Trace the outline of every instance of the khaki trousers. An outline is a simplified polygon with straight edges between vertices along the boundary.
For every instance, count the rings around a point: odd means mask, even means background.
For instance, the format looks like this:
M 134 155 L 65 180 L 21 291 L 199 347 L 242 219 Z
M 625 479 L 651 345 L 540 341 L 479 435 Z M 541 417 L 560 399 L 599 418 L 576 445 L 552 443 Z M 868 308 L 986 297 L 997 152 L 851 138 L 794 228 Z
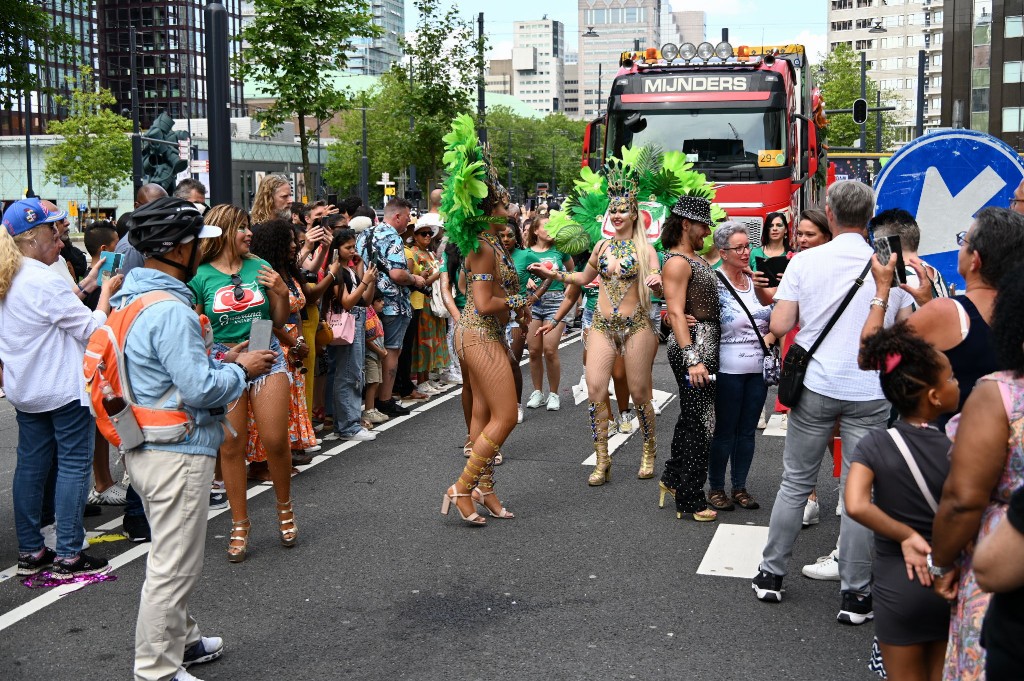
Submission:
M 181 665 L 185 648 L 201 639 L 199 628 L 188 612 L 188 601 L 201 573 L 204 558 L 211 483 L 214 475 L 215 457 L 156 450 L 128 452 L 125 456 L 125 465 L 134 487 L 141 497 L 152 533 L 152 541 L 147 563 L 146 578 L 142 589 L 136 631 L 136 649 L 134 677 L 137 681 L 170 681 Z

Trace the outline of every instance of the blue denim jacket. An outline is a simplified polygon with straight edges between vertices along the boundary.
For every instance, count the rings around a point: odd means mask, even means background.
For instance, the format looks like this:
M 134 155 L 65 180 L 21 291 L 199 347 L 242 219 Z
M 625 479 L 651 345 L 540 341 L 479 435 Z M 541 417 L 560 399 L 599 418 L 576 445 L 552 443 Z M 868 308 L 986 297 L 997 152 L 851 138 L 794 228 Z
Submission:
M 153 291 L 165 291 L 180 299 L 181 304 L 174 301 L 163 301 L 146 308 L 136 320 L 126 340 L 125 357 L 128 378 L 136 401 L 144 405 L 152 405 L 174 385 L 186 409 L 196 421 L 196 428 L 185 442 L 173 444 L 143 445 L 142 449 L 157 449 L 215 457 L 224 437 L 221 421 L 211 410 L 220 410 L 240 396 L 246 384 L 243 370 L 239 366 L 214 361 L 207 354 L 198 317 L 192 306 L 192 294 L 184 283 L 168 275 L 153 269 L 135 268 L 127 275 L 121 290 L 110 300 L 113 308 L 123 308 L 138 296 Z M 161 406 L 178 409 L 173 398 Z

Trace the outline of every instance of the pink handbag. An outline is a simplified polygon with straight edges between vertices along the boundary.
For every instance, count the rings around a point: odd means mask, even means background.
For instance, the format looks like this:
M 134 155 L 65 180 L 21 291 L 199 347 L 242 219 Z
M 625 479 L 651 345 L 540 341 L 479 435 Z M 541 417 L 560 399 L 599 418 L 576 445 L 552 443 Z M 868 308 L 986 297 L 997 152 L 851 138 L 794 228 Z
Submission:
M 335 311 L 333 307 L 328 310 L 326 320 L 331 329 L 333 335 L 333 339 L 329 345 L 351 345 L 354 339 L 355 329 L 355 317 L 347 311 Z

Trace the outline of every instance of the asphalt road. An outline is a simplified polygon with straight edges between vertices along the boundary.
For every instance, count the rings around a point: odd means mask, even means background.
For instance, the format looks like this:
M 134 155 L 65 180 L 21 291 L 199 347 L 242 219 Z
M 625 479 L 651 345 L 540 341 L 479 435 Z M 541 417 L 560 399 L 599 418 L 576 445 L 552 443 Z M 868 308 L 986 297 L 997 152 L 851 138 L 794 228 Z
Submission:
M 847 627 L 838 624 L 839 584 L 802 578 L 799 567 L 832 550 L 838 530 L 836 483 L 825 465 L 819 481 L 823 522 L 803 532 L 796 546 L 782 604 L 757 602 L 747 579 L 695 574 L 719 524 L 767 526 L 781 471 L 782 438 L 760 435 L 748 489 L 762 504 L 761 510 L 720 514 L 720 524 L 677 520 L 673 509 L 657 507 L 657 480 L 636 480 L 642 442 L 636 433 L 615 454 L 613 482 L 599 488 L 588 488 L 583 460 L 592 452 L 585 404 L 574 405 L 570 387 L 582 373 L 579 343 L 563 348 L 562 411 L 529 410 L 504 447 L 507 462 L 497 469 L 498 492 L 517 517 L 474 529 L 438 513 L 442 494 L 462 470 L 462 413 L 456 389 L 431 401 L 368 444 L 325 442 L 324 457 L 293 480 L 300 544 L 290 551 L 278 545 L 272 494 L 260 490 L 249 504 L 253 527 L 248 560 L 229 565 L 225 553 L 230 516 L 222 511 L 210 520 L 203 576 L 191 607 L 205 634 L 225 637 L 226 653 L 219 661 L 190 670 L 202 679 L 440 679 L 873 679 L 867 668 L 873 626 Z M 116 581 L 94 584 L 63 597 L 24 587 L 15 577 L 0 582 L 0 680 L 130 679 L 138 596 L 145 572 L 145 549 L 122 540 L 95 543 L 91 551 L 117 561 Z M 0 571 L 16 564 L 16 544 L 10 499 L 17 433 L 12 407 L 2 399 L 0 415 Z M 658 419 L 659 473 L 679 411 L 675 399 Z M 655 388 L 673 393 L 677 390 L 662 347 L 655 365 Z M 121 531 L 114 508 L 86 521 L 87 530 Z

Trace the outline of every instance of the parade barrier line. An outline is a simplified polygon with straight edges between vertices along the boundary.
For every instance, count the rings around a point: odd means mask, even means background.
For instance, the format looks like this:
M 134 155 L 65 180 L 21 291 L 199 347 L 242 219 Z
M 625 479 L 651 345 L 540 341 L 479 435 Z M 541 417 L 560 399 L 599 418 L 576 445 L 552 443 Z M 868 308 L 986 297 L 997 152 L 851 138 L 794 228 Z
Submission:
M 8 612 L 0 614 L 0 632 L 20 621 L 84 587 L 88 583 L 73 583 L 53 588 Z M 444 394 L 413 409 L 409 415 L 393 418 L 375 428 L 373 432 L 385 431 L 456 397 L 461 395 L 462 391 L 462 387 L 450 389 Z M 110 572 L 149 554 L 150 544 L 145 542 L 109 559 Z M 309 465 L 295 467 L 301 472 L 320 464 L 347 450 L 364 443 L 355 441 L 341 442 L 317 454 Z M 106 522 L 87 534 L 91 538 L 122 526 L 123 515 Z M 251 499 L 271 489 L 273 485 L 269 482 L 255 485 L 247 490 L 247 499 Z M 576 329 L 560 343 L 559 349 L 580 341 L 582 336 Z M 17 565 L 14 565 L 0 572 L 0 584 L 16 576 Z M 208 521 L 231 509 L 226 508 L 209 511 Z M 520 361 L 520 366 L 527 365 L 528 359 Z M 324 446 L 330 440 L 324 439 Z

